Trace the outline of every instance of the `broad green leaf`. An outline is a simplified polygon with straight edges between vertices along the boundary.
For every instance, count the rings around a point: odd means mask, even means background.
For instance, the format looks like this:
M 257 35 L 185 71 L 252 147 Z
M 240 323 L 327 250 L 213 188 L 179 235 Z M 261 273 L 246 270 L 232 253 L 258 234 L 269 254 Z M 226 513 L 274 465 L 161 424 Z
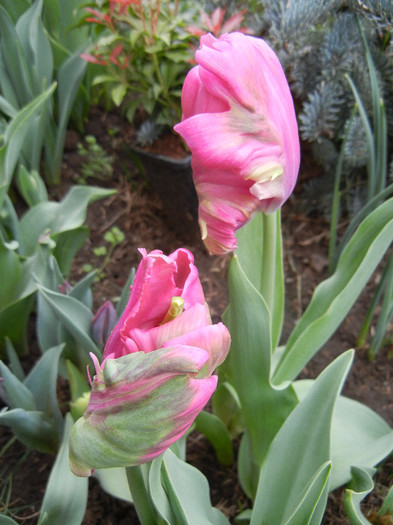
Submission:
M 239 435 L 244 429 L 244 425 L 240 402 L 237 392 L 230 383 L 225 381 L 219 383 L 211 399 L 212 403 L 212 412 L 224 422 L 232 438 L 233 439 Z M 219 371 L 218 374 L 220 376 Z
M 52 239 L 57 244 L 53 250 L 53 254 L 58 262 L 61 273 L 66 277 L 68 277 L 71 271 L 72 264 L 77 253 L 84 245 L 89 235 L 89 229 L 86 225 L 67 231 L 52 235 Z
M 57 234 L 78 228 L 83 225 L 86 218 L 87 206 L 91 203 L 99 199 L 107 197 L 114 194 L 116 190 L 109 190 L 102 188 L 86 186 L 73 186 L 61 202 L 44 202 L 37 205 L 30 209 L 23 217 L 20 222 L 20 228 L 23 241 L 23 246 L 25 251 L 24 255 L 28 255 L 33 253 L 37 244 L 42 236 Z
M 62 64 L 57 73 L 58 90 L 57 93 L 57 106 L 58 114 L 56 134 L 53 150 L 47 157 L 50 163 L 49 168 L 51 175 L 51 179 L 55 181 L 59 180 L 62 158 L 67 127 L 72 107 L 87 66 L 87 62 L 79 57 L 79 51 L 77 51 L 65 60 Z
M 205 436 L 213 446 L 218 460 L 222 465 L 227 466 L 231 465 L 234 461 L 232 442 L 228 429 L 220 418 L 213 414 L 206 411 L 201 411 L 195 420 L 196 430 Z
M 11 428 L 17 439 L 28 447 L 38 451 L 52 454 L 56 452 L 58 447 L 58 437 L 52 421 L 43 412 L 26 410 L 19 408 L 10 410 L 4 409 L 0 412 L 0 425 L 4 425 Z
M 48 195 L 45 184 L 37 171 L 33 169 L 30 173 L 23 165 L 20 165 L 17 175 L 17 182 L 19 190 L 29 207 L 33 207 L 41 202 L 48 201 Z
M 382 204 L 363 221 L 343 251 L 338 261 L 336 269 L 333 275 L 318 285 L 308 307 L 288 339 L 283 356 L 278 364 L 272 380 L 277 384 L 294 379 L 313 356 L 333 334 L 344 319 L 353 305 L 393 240 L 393 198 Z
M 356 467 L 351 468 L 352 479 L 350 487 L 345 490 L 344 507 L 347 515 L 353 525 L 371 525 L 370 521 L 366 519 L 361 510 L 360 503 L 374 488 L 374 484 L 372 478 L 367 470 Z
M 42 88 L 49 85 L 52 81 L 53 75 L 53 58 L 50 44 L 47 36 L 44 31 L 41 15 L 43 2 L 40 0 L 35 0 L 29 9 L 25 11 L 16 24 L 16 29 L 23 47 L 25 57 L 29 62 L 33 83 L 34 92 L 39 93 Z
M 0 5 L 0 22 L 2 75 L 7 76 L 11 84 L 14 88 L 15 96 L 10 97 L 8 91 L 4 97 L 11 102 L 16 107 L 20 107 L 33 98 L 34 96 L 32 89 L 32 81 L 31 72 L 28 70 L 29 58 L 24 56 L 24 51 L 21 44 L 18 33 L 14 24 L 6 11 Z
M 34 300 L 34 296 L 26 297 L 12 304 L 0 313 L 0 332 L 1 336 L 0 341 L 0 356 L 5 356 L 5 342 L 7 337 L 11 341 L 19 356 L 26 354 L 28 349 L 27 338 L 27 328 L 29 319 L 33 306 Z
M 245 274 L 258 291 L 262 294 L 270 310 L 272 327 L 272 348 L 274 352 L 279 342 L 282 327 L 284 312 L 284 282 L 282 248 L 281 227 L 281 216 L 279 211 L 271 215 L 259 213 L 248 223 L 237 232 L 238 248 L 235 252 L 239 259 L 240 264 Z
M 28 124 L 31 118 L 41 110 L 53 93 L 56 88 L 55 82 L 49 88 L 20 110 L 16 116 L 11 120 L 7 126 L 4 136 L 4 144 L 0 149 L 0 209 L 2 208 L 4 199 L 13 175 L 14 170 L 19 159 L 29 128 Z
M 98 273 L 94 270 L 85 276 L 73 286 L 69 294 L 70 296 L 84 304 L 85 306 L 91 310 L 93 305 L 93 298 L 91 290 L 91 286 L 93 283 Z
M 49 415 L 54 419 L 59 436 L 61 435 L 63 428 L 63 419 L 58 404 L 56 387 L 57 383 L 59 363 L 60 356 L 65 345 L 61 344 L 44 353 L 36 363 L 25 380 L 24 384 L 34 396 L 35 404 L 36 408 Z
M 90 329 L 93 316 L 92 312 L 82 303 L 72 297 L 49 290 L 40 285 L 37 285 L 40 298 L 47 303 L 56 318 L 69 332 L 79 344 L 84 354 L 78 357 L 85 363 L 90 361 L 88 355 L 91 351 L 96 355 L 100 355 L 100 352 L 90 337 Z
M 5 342 L 6 348 L 7 360 L 9 364 L 9 367 L 12 373 L 22 382 L 23 382 L 25 378 L 25 374 L 17 354 L 11 341 L 6 338 Z
M 331 432 L 331 451 L 332 469 L 330 480 L 329 490 L 333 490 L 349 481 L 351 477 L 351 467 L 355 465 L 367 468 L 372 468 L 385 458 L 393 449 L 393 429 L 375 412 L 365 405 L 356 401 L 343 396 L 339 396 L 334 409 Z M 303 380 L 294 382 L 293 386 L 300 400 L 308 394 L 314 382 L 313 380 Z
M 0 361 L 0 375 L 2 379 L 2 388 L 5 390 L 7 402 L 11 408 L 20 408 L 33 411 L 37 408 L 33 394 L 25 384 L 16 377 L 2 361 Z
M 163 461 L 163 456 L 161 455 L 152 462 L 149 474 L 149 490 L 153 504 L 160 518 L 166 525 L 170 525 L 176 522 L 174 514 L 172 510 L 168 495 L 162 483 L 161 472 Z
M 2 5 L 12 19 L 15 24 L 24 11 L 28 8 L 30 4 L 29 0 L 2 0 Z
M 69 466 L 68 451 L 68 441 L 69 433 L 73 423 L 72 417 L 67 413 L 65 424 L 65 428 L 62 442 L 50 475 L 45 492 L 40 514 L 39 525 L 51 525 L 55 523 L 58 525 L 80 525 L 85 514 L 88 494 L 88 478 L 81 478 L 74 475 L 71 471 Z
M 328 488 L 328 482 L 331 469 L 331 462 L 325 462 L 312 479 L 301 498 L 298 505 L 293 514 L 286 522 L 289 525 L 303 525 L 307 522 L 307 525 L 320 525 L 325 511 Z
M 175 523 L 180 523 L 183 525 L 200 525 L 203 523 L 214 525 L 229 525 L 227 518 L 217 509 L 211 506 L 208 482 L 201 472 L 195 468 L 181 460 L 169 449 L 162 455 L 161 472 L 161 478 L 164 490 L 166 493 L 171 510 L 176 519 Z M 150 485 L 152 498 L 154 504 L 155 496 L 152 491 L 152 486 Z M 151 475 L 155 472 L 151 470 Z
M 132 499 L 127 480 L 127 477 L 125 468 L 108 468 L 106 469 L 97 469 L 93 472 L 92 476 L 98 480 L 103 490 L 112 496 L 125 501 L 132 503 Z
M 270 442 L 296 403 L 297 399 L 290 386 L 284 389 L 276 389 L 270 384 L 271 357 L 270 317 L 266 303 L 261 295 L 249 280 L 241 268 L 238 258 L 234 255 L 229 267 L 229 287 L 230 303 L 224 315 L 224 321 L 231 334 L 231 346 L 227 359 L 220 368 L 237 391 L 242 408 L 244 419 L 250 435 L 253 459 L 256 463 L 261 464 Z
M 1 234 L 1 229 L 0 232 L 0 273 L 3 277 L 1 286 L 0 287 L 0 312 L 13 303 L 15 291 L 21 277 L 22 271 L 22 264 L 18 255 L 12 245 L 10 248 L 9 243 L 6 243 Z
M 259 525 L 263 523 L 286 523 L 297 511 L 308 491 L 312 490 L 313 480 L 322 479 L 316 476 L 330 460 L 330 441 L 331 425 L 335 403 L 353 359 L 353 351 L 348 351 L 340 356 L 322 372 L 305 398 L 294 408 L 285 421 L 272 442 L 261 468 L 251 525 Z M 297 523 L 312 523 L 314 508 L 308 501 L 303 515 L 297 514 Z M 321 492 L 317 491 L 315 504 L 319 512 L 326 503 L 327 489 Z M 322 487 L 318 481 L 318 487 Z

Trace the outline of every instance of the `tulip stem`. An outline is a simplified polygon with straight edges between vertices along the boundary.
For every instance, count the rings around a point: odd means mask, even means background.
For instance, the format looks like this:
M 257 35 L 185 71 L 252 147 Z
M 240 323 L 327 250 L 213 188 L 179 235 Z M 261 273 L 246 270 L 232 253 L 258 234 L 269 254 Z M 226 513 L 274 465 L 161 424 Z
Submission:
M 281 218 L 280 209 L 274 213 L 268 215 L 263 213 L 262 265 L 261 286 L 260 291 L 266 302 L 271 316 L 272 342 L 273 352 L 279 341 L 281 333 L 284 301 L 284 284 L 282 262 Z
M 267 215 L 263 213 L 263 241 L 262 259 L 261 292 L 271 312 L 273 311 L 275 280 L 275 266 L 277 234 L 277 222 L 276 213 Z
M 126 470 L 127 478 L 134 505 L 140 521 L 141 525 L 156 525 L 157 522 L 155 513 L 153 510 L 151 502 L 142 473 L 141 466 L 135 466 L 131 467 L 127 467 Z

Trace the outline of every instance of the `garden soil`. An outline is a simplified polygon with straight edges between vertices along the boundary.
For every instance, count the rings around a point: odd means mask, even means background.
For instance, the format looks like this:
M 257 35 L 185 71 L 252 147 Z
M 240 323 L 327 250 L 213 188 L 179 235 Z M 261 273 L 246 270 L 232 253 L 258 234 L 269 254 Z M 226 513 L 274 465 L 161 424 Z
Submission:
M 229 258 L 209 256 L 200 239 L 197 227 L 186 235 L 181 235 L 168 225 L 168 215 L 172 211 L 163 208 L 157 195 L 152 191 L 130 157 L 128 147 L 134 141 L 134 130 L 117 114 L 96 109 L 90 114 L 85 133 L 95 135 L 97 141 L 112 158 L 113 175 L 102 180 L 98 177 L 88 179 L 86 183 L 116 188 L 116 195 L 90 205 L 86 221 L 90 229 L 89 240 L 76 258 L 70 279 L 71 285 L 84 276 L 83 265 L 87 263 L 97 267 L 104 261 L 94 254 L 94 248 L 105 245 L 104 234 L 115 225 L 124 232 L 126 238 L 114 251 L 93 289 L 95 310 L 107 299 L 116 300 L 132 268 L 138 265 L 140 258 L 138 248 L 159 249 L 168 254 L 180 247 L 186 247 L 194 254 L 207 302 L 210 307 L 213 322 L 219 321 L 228 302 L 227 283 L 227 270 Z M 327 276 L 329 223 L 325 218 L 317 213 L 305 213 L 304 188 L 308 181 L 321 176 L 320 168 L 313 162 L 307 146 L 303 145 L 302 166 L 298 184 L 294 194 L 283 208 L 283 231 L 286 279 L 286 318 L 283 337 L 284 341 L 306 307 L 317 284 Z M 356 349 L 354 363 L 344 387 L 344 394 L 368 405 L 393 426 L 393 394 L 392 387 L 393 365 L 391 345 L 383 347 L 373 362 L 368 361 L 366 354 L 367 348 L 357 348 L 356 340 L 371 297 L 371 293 L 380 274 L 379 270 L 337 332 L 301 373 L 304 378 L 314 378 L 337 356 L 349 348 Z M 22 445 L 15 442 L 0 456 L 0 476 L 13 469 L 12 488 L 8 494 L 1 492 L 0 512 L 6 506 L 18 523 L 29 525 L 36 524 L 45 487 L 53 460 L 49 455 L 34 452 L 27 453 Z M 205 474 L 210 484 L 212 502 L 224 512 L 232 522 L 241 509 L 249 505 L 238 484 L 235 466 L 226 468 L 220 466 L 210 445 L 204 437 L 194 432 L 188 438 L 187 459 Z M 133 509 L 127 503 L 114 499 L 102 491 L 97 481 L 92 479 L 90 483 L 88 506 L 83 525 L 138 525 L 138 520 Z M 82 175 L 81 166 L 86 160 L 78 155 L 77 144 L 82 140 L 76 132 L 68 132 L 61 184 L 51 189 L 51 198 L 60 199 L 71 185 L 77 183 Z M 391 517 L 382 518 L 375 516 L 393 476 L 393 458 L 387 459 L 377 470 L 375 491 L 364 500 L 364 511 L 372 523 L 385 525 L 393 523 Z M 349 523 L 343 509 L 343 490 L 339 489 L 330 495 L 323 525 L 343 525 Z M 39 355 L 32 319 L 29 340 L 31 345 L 30 354 L 22 361 L 27 372 Z M 66 403 L 68 399 L 68 389 L 65 381 L 59 381 L 59 399 Z M 11 436 L 7 429 L 0 427 L 0 449 L 8 443 Z

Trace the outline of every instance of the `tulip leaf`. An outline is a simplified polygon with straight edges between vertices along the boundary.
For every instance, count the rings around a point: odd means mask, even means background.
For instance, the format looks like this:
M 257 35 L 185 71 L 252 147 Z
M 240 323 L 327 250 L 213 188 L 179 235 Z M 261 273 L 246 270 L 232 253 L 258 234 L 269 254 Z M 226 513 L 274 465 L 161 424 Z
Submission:
M 53 255 L 57 258 L 61 273 L 65 276 L 69 276 L 72 264 L 77 253 L 84 245 L 89 235 L 89 228 L 86 226 L 82 226 L 77 228 L 67 231 L 52 235 L 52 238 L 56 245 L 53 251 Z
M 8 359 L 9 367 L 11 371 L 19 380 L 23 382 L 25 378 L 25 374 L 18 356 L 15 349 L 10 340 L 6 338 L 5 342 L 7 358 Z
M 201 433 L 207 438 L 214 448 L 218 460 L 222 465 L 227 466 L 231 465 L 234 461 L 232 441 L 228 429 L 220 418 L 213 414 L 206 411 L 201 411 L 195 420 L 196 430 Z
M 93 271 L 89 273 L 74 285 L 69 294 L 69 295 L 82 303 L 91 310 L 93 305 L 93 298 L 91 290 L 91 286 L 93 283 L 97 275 L 97 271 L 93 269 Z
M 237 256 L 233 256 L 229 268 L 229 287 L 230 303 L 224 315 L 224 321 L 231 334 L 231 346 L 227 359 L 220 368 L 237 391 L 242 408 L 244 418 L 251 440 L 252 459 L 258 464 L 262 463 L 263 458 L 271 441 L 290 412 L 297 402 L 297 398 L 290 386 L 284 389 L 277 389 L 272 386 L 270 381 L 271 359 L 271 345 L 270 316 L 265 300 L 244 273 Z
M 125 501 L 132 503 L 132 497 L 130 492 L 125 468 L 108 468 L 104 469 L 97 469 L 94 471 L 92 476 L 98 480 L 103 490 L 112 496 Z
M 345 490 L 344 507 L 347 515 L 353 525 L 370 525 L 370 521 L 366 519 L 361 510 L 360 503 L 374 488 L 374 484 L 371 475 L 367 470 L 355 466 L 351 468 L 352 481 L 349 488 Z
M 299 503 L 293 514 L 285 523 L 289 525 L 302 525 L 306 523 L 309 525 L 320 525 L 325 511 L 328 488 L 328 482 L 331 469 L 331 462 L 325 462 L 320 468 L 310 482 L 299 501 Z
M 86 218 L 87 208 L 88 204 L 97 200 L 114 194 L 116 190 L 111 190 L 89 186 L 73 186 L 61 202 L 48 201 L 39 203 L 25 213 L 20 222 L 20 228 L 24 252 L 23 255 L 29 255 L 33 253 L 37 244 L 42 240 L 43 236 L 50 236 L 78 228 L 83 225 Z
M 68 442 L 69 434 L 73 421 L 71 415 L 67 414 L 65 422 L 65 428 L 62 442 L 50 475 L 46 489 L 41 509 L 40 517 L 38 525 L 50 525 L 54 523 L 58 525 L 81 525 L 86 510 L 88 491 L 88 479 L 75 476 L 70 470 L 68 455 Z
M 244 425 L 240 402 L 237 392 L 230 383 L 225 381 L 219 382 L 218 386 L 211 399 L 213 413 L 223 421 L 227 428 L 232 439 L 238 436 L 244 430 Z
M 52 454 L 57 451 L 58 443 L 57 433 L 52 422 L 47 415 L 40 411 L 25 410 L 21 408 L 16 408 L 11 410 L 3 409 L 0 413 L 0 425 L 4 425 L 10 427 L 18 440 L 28 447 L 39 451 Z
M 16 377 L 2 361 L 0 361 L 0 375 L 2 379 L 2 387 L 5 391 L 7 404 L 12 408 L 21 408 L 28 411 L 33 411 L 37 409 L 33 394 L 25 384 Z
M 170 525 L 176 522 L 170 503 L 169 497 L 163 485 L 161 478 L 161 472 L 163 460 L 163 455 L 162 455 L 152 461 L 149 474 L 149 489 L 151 498 L 154 506 L 160 518 L 164 521 L 165 525 Z
M 284 313 L 284 281 L 281 232 L 281 219 L 280 210 L 270 215 L 259 213 L 248 223 L 237 231 L 238 247 L 235 253 L 245 274 L 258 291 L 262 294 L 269 308 L 272 327 L 271 331 L 272 337 L 272 346 L 273 352 L 279 343 Z
M 258 525 L 262 523 L 286 523 L 296 514 L 296 519 L 292 523 L 320 523 L 316 519 L 318 515 L 322 516 L 328 493 L 325 477 L 330 459 L 330 433 L 334 407 L 353 358 L 353 351 L 348 351 L 341 355 L 320 374 L 307 396 L 294 408 L 285 421 L 272 442 L 262 465 L 252 517 L 251 525 Z M 315 498 L 314 503 L 309 499 L 313 494 Z
M 351 480 L 351 468 L 353 464 L 366 468 L 371 468 L 384 459 L 393 449 L 393 429 L 376 413 L 365 405 L 343 396 L 339 396 L 334 409 L 331 432 L 331 448 L 332 470 L 330 478 L 329 489 L 331 491 Z M 300 401 L 306 396 L 312 387 L 314 380 L 295 381 L 293 385 Z
M 162 515 L 163 519 L 168 523 L 182 523 L 182 525 L 199 525 L 202 523 L 208 523 L 214 525 L 229 525 L 227 518 L 217 509 L 211 506 L 208 482 L 201 472 L 187 463 L 181 460 L 169 449 L 163 454 L 161 466 L 161 479 L 165 494 L 166 493 L 171 512 L 176 519 L 173 521 L 167 521 L 170 514 L 168 506 L 166 510 L 167 515 Z M 162 505 L 163 492 L 160 493 L 161 509 Z M 157 493 L 152 494 L 153 503 Z M 150 479 L 155 472 L 152 469 Z M 156 511 L 160 512 L 159 507 Z
M 63 428 L 63 419 L 58 404 L 57 395 L 56 391 L 60 356 L 65 345 L 61 344 L 50 349 L 42 355 L 28 375 L 24 382 L 24 384 L 33 395 L 37 409 L 42 411 L 53 417 L 56 423 L 58 434 L 61 435 Z
M 3 145 L 0 149 L 0 209 L 1 209 L 15 168 L 24 144 L 26 136 L 30 128 L 27 124 L 31 119 L 42 107 L 52 95 L 56 87 L 55 83 L 20 110 L 17 114 L 9 123 L 6 128 L 4 135 Z M 0 20 L 2 10 L 0 5 Z
M 277 384 L 294 379 L 312 357 L 332 335 L 346 316 L 392 242 L 393 236 L 393 197 L 382 204 L 364 219 L 342 252 L 333 275 L 318 285 L 308 307 L 288 339 L 283 355 L 275 370 L 273 381 Z
M 83 355 L 80 357 L 84 363 L 89 362 L 87 358 L 90 351 L 99 356 L 100 352 L 89 335 L 93 314 L 84 304 L 69 296 L 52 291 L 40 285 L 37 285 L 40 299 L 49 306 L 55 318 L 64 326 L 80 345 L 83 350 Z M 41 336 L 43 336 L 42 329 Z
M 8 245 L 5 241 L 0 230 L 0 274 L 8 277 L 2 279 L 2 283 L 0 287 L 0 312 L 13 302 L 15 294 L 15 290 L 22 274 L 22 264 L 18 255 L 13 247 Z

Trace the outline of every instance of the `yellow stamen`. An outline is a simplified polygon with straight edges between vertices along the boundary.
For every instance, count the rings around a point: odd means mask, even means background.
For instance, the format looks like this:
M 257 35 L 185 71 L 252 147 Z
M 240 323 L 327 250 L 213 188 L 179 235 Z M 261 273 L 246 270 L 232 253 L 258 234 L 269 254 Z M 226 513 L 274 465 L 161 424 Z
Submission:
M 177 296 L 173 296 L 175 297 L 172 297 L 170 306 L 163 320 L 160 324 L 164 324 L 173 320 L 177 317 L 180 316 L 183 311 L 184 306 L 184 302 L 183 298 Z

